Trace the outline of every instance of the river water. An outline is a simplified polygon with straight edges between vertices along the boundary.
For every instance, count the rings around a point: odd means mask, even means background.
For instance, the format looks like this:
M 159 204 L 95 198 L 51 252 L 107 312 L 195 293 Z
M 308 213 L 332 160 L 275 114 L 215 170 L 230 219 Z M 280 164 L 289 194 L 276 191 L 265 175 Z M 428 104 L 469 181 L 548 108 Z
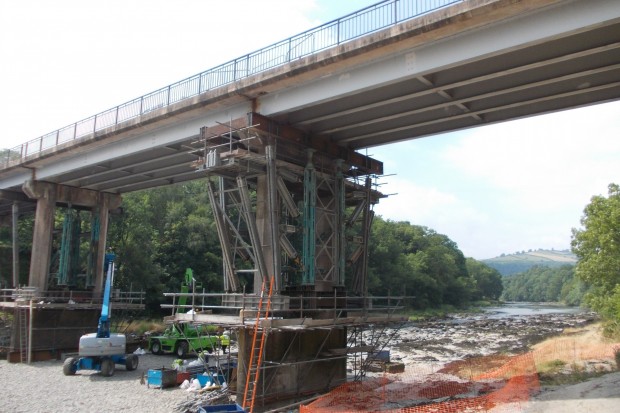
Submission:
M 577 314 L 582 313 L 585 311 L 578 307 L 570 307 L 546 303 L 516 302 L 509 302 L 499 306 L 483 308 L 488 318 L 495 319 L 499 319 L 508 317 L 551 314 Z

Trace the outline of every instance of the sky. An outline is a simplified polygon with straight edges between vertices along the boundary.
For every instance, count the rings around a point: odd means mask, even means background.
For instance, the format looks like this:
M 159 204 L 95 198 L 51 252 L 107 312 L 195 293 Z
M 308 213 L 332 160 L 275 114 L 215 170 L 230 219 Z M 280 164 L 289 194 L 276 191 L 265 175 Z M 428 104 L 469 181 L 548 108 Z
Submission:
M 375 3 L 367 0 L 229 0 L 225 1 L 189 0 L 164 1 L 160 0 L 22 0 L 18 1 L 0 0 L 0 77 L 2 84 L 0 147 L 10 148 L 205 70 Z M 532 249 L 570 249 L 571 228 L 579 228 L 584 209 L 593 195 L 607 195 L 607 184 L 620 182 L 620 101 L 366 149 L 364 153 L 383 162 L 386 176 L 380 179 L 380 190 L 390 196 L 375 206 L 376 213 L 385 219 L 425 226 L 446 235 L 456 243 L 466 256 L 481 259 Z

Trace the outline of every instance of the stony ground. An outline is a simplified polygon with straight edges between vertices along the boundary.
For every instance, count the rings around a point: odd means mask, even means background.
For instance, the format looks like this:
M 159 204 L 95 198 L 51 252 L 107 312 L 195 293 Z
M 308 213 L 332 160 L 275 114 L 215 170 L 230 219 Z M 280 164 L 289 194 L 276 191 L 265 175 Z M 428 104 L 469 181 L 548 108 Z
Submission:
M 127 412 L 171 413 L 179 411 L 177 407 L 196 397 L 194 393 L 190 393 L 178 387 L 161 389 L 144 385 L 142 377 L 149 369 L 170 368 L 175 357 L 166 355 L 158 356 L 146 354 L 140 356 L 139 369 L 129 372 L 119 365 L 113 377 L 102 377 L 98 372 L 83 370 L 72 376 L 64 376 L 62 369 L 63 361 L 54 361 L 36 362 L 29 365 L 8 363 L 5 359 L 0 361 L 0 411 L 13 413 L 56 412 Z
M 584 326 L 596 320 L 595 313 L 568 313 L 564 314 L 553 314 L 491 318 L 483 314 L 457 314 L 444 318 L 414 323 L 400 330 L 396 335 L 390 347 L 393 358 L 408 364 L 419 362 L 438 362 L 443 363 L 476 356 L 485 356 L 498 353 L 513 354 L 525 351 L 534 344 L 542 341 L 546 338 L 560 334 L 566 329 Z
M 113 377 L 105 378 L 96 372 L 82 371 L 74 376 L 64 376 L 62 372 L 62 361 L 37 362 L 31 365 L 9 364 L 4 360 L 0 361 L 0 412 L 87 412 L 91 411 L 114 412 L 147 412 L 158 413 L 184 411 L 179 407 L 188 405 L 196 396 L 177 387 L 168 389 L 150 388 L 140 382 L 142 377 L 149 368 L 171 367 L 174 356 L 140 355 L 140 363 L 137 371 L 127 372 L 120 366 Z M 480 315 L 456 315 L 446 318 L 411 324 L 397 332 L 390 346 L 391 358 L 405 363 L 407 371 L 422 363 L 430 363 L 441 366 L 457 360 L 500 353 L 505 354 L 520 352 L 547 337 L 557 335 L 566 329 L 589 325 L 596 317 L 592 314 L 558 314 L 554 315 L 527 316 L 493 319 Z M 608 413 L 620 411 L 620 373 L 612 373 L 576 385 L 546 388 L 519 409 L 525 413 L 562 413 L 586 411 Z

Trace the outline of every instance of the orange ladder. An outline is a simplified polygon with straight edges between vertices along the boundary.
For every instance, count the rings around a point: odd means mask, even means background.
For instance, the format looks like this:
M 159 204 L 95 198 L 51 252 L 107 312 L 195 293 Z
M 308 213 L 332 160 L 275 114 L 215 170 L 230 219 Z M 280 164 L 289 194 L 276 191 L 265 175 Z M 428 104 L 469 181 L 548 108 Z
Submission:
M 247 370 L 244 394 L 242 407 L 246 412 L 253 413 L 254 406 L 256 395 L 256 387 L 258 386 L 260 377 L 260 370 L 262 363 L 265 344 L 266 340 L 267 332 L 260 328 L 261 319 L 268 319 L 271 308 L 271 300 L 273 289 L 274 277 L 271 277 L 267 296 L 265 301 L 265 281 L 263 281 L 259 302 L 257 308 L 255 324 L 253 330 L 252 345 Z

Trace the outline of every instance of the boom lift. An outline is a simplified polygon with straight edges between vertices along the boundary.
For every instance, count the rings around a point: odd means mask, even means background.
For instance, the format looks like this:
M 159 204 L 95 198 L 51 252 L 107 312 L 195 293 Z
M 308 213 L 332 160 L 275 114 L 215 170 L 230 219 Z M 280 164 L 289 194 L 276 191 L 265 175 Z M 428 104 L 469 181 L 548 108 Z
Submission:
M 126 335 L 110 332 L 110 322 L 111 310 L 110 295 L 113 282 L 115 253 L 107 253 L 105 257 L 106 281 L 101 314 L 98 325 L 97 332 L 84 335 L 80 338 L 78 358 L 72 357 L 67 358 L 63 365 L 63 374 L 72 375 L 83 369 L 100 371 L 103 376 L 108 377 L 114 374 L 116 364 L 123 364 L 128 372 L 137 369 L 139 358 L 133 354 L 125 355 L 126 345 Z

